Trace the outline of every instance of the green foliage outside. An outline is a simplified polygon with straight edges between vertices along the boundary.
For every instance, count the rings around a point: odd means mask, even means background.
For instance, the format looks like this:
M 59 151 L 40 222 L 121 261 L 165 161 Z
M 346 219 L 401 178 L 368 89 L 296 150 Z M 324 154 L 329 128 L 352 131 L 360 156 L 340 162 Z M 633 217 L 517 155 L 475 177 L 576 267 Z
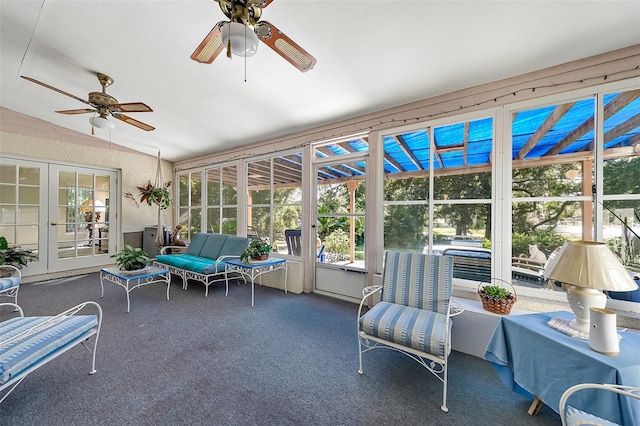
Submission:
M 350 246 L 349 237 L 348 233 L 341 229 L 337 229 L 326 237 L 324 241 L 326 253 L 333 253 L 338 255 L 339 260 L 344 259 L 344 256 L 348 256 L 350 250 Z
M 582 195 L 581 181 L 567 178 L 567 170 L 581 170 L 580 162 L 539 167 L 514 169 L 512 191 L 514 199 L 512 214 L 512 252 L 513 256 L 528 255 L 530 244 L 535 244 L 547 255 L 564 243 L 565 238 L 552 230 L 557 226 L 581 217 L 581 202 L 517 202 L 519 197 L 541 197 Z M 272 227 L 275 238 L 282 238 L 286 229 L 300 228 L 301 207 L 297 204 L 300 188 L 274 190 L 272 200 L 270 190 L 252 191 L 252 220 L 250 224 L 261 236 L 268 236 Z M 329 215 L 348 213 L 349 197 L 347 184 L 320 185 L 318 192 L 318 216 L 317 231 L 326 251 L 344 255 L 349 253 L 349 217 L 328 217 Z M 402 250 L 421 251 L 428 241 L 428 205 L 423 204 L 386 205 L 384 225 L 385 247 Z M 451 229 L 437 228 L 433 230 L 433 241 L 440 244 L 455 235 L 480 235 L 483 240 L 483 247 L 491 248 L 491 208 L 489 204 L 476 203 L 472 204 L 441 204 L 435 206 L 434 217 L 441 223 L 446 223 Z M 434 177 L 434 197 L 439 200 L 474 199 L 491 199 L 491 172 Z M 607 160 L 604 165 L 604 180 L 605 194 L 640 194 L 640 181 L 637 177 L 640 169 L 640 157 L 629 159 Z M 429 178 L 408 178 L 404 179 L 385 179 L 384 184 L 384 199 L 390 201 L 421 201 L 429 198 Z M 605 209 L 633 208 L 636 215 L 640 215 L 640 206 L 636 200 L 606 201 Z M 364 247 L 364 218 L 358 217 L 355 221 L 356 247 Z M 364 184 L 356 187 L 355 198 L 357 212 L 365 212 Z M 237 225 L 235 219 L 223 223 L 223 233 L 235 234 Z M 620 248 L 619 241 L 606 241 L 617 253 Z M 199 230 L 200 220 L 199 215 L 191 224 Z M 199 194 L 201 182 L 196 182 L 198 188 L 190 188 Z M 285 204 L 280 207 L 271 207 L 275 204 Z M 611 223 L 617 220 L 610 214 Z
M 515 232 L 512 235 L 512 256 L 517 257 L 523 254 L 527 257 L 529 257 L 529 245 L 537 244 L 539 250 L 545 253 L 548 257 L 556 248 L 561 246 L 567 239 L 563 236 L 551 230 L 535 230 L 527 234 L 523 233 Z

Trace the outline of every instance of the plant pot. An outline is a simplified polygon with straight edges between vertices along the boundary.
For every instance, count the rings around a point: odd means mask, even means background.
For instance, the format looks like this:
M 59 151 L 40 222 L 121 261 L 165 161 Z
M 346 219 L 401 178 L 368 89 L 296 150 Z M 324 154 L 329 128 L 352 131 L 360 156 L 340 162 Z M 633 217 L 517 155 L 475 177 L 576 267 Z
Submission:
M 484 309 L 490 312 L 501 315 L 507 315 L 510 313 L 511 309 L 517 300 L 517 295 L 513 286 L 509 283 L 503 280 L 496 278 L 492 278 L 489 280 L 484 280 L 480 282 L 477 293 L 480 297 Z M 488 295 L 482 291 L 483 284 L 486 285 L 491 285 L 492 281 L 497 281 L 506 284 L 510 287 L 509 291 L 511 292 L 508 297 L 501 299 Z
M 268 254 L 264 254 L 260 256 L 253 256 L 252 255 L 251 260 L 262 261 L 266 260 L 270 257 L 269 256 Z

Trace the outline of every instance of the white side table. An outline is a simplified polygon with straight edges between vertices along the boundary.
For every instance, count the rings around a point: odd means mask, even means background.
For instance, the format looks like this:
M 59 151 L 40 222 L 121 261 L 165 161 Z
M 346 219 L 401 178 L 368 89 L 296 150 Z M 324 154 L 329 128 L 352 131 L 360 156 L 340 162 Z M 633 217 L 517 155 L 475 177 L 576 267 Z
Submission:
M 285 272 L 284 288 L 286 294 L 287 290 L 286 284 L 287 280 L 287 264 L 286 259 L 274 258 L 270 258 L 264 261 L 248 261 L 248 263 L 244 263 L 237 260 L 230 260 L 225 262 L 225 279 L 228 289 L 228 273 L 235 272 L 250 279 L 251 283 L 251 288 L 252 306 L 254 306 L 254 289 L 255 279 L 264 274 L 276 271 L 283 268 Z

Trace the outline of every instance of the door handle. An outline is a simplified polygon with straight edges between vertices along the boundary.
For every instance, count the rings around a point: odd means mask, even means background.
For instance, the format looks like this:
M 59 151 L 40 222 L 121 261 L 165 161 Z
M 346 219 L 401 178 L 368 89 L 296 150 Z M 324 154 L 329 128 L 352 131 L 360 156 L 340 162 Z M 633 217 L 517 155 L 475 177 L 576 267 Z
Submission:
M 50 225 L 54 226 L 57 225 L 57 222 L 50 222 Z

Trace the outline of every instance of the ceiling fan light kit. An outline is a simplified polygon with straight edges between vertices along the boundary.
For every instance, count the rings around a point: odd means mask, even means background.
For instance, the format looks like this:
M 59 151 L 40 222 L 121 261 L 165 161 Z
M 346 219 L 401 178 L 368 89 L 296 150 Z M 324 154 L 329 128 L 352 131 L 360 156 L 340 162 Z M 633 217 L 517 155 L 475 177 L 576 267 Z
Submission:
M 155 129 L 154 127 L 125 115 L 121 112 L 153 112 L 151 108 L 142 102 L 119 103 L 116 99 L 105 91 L 107 87 L 113 84 L 114 80 L 106 74 L 96 72 L 96 76 L 101 85 L 102 89 L 100 92 L 90 92 L 86 100 L 57 88 L 27 76 L 20 76 L 21 78 L 77 100 L 91 107 L 81 109 L 54 111 L 57 113 L 68 115 L 91 113 L 96 114 L 88 119 L 92 126 L 92 135 L 94 127 L 111 130 L 115 128 L 115 123 L 107 118 L 109 116 L 146 131 L 151 131 Z
M 256 54 L 258 47 L 259 40 L 253 29 L 243 24 L 235 22 L 222 24 L 221 31 L 222 44 L 234 55 L 242 57 L 250 57 Z
M 89 118 L 89 123 L 90 121 L 91 125 L 100 129 L 107 130 L 105 129 L 112 130 L 115 128 L 115 123 L 109 120 L 105 117 L 98 116 L 94 116 Z
M 257 52 L 258 41 L 262 42 L 303 73 L 311 69 L 317 63 L 316 59 L 271 23 L 266 21 L 260 21 L 262 10 L 271 4 L 272 0 L 215 0 L 228 20 L 218 22 L 191 55 L 191 59 L 197 62 L 209 64 L 225 49 L 227 49 L 227 57 L 231 58 L 232 54 L 245 57 L 253 56 Z

